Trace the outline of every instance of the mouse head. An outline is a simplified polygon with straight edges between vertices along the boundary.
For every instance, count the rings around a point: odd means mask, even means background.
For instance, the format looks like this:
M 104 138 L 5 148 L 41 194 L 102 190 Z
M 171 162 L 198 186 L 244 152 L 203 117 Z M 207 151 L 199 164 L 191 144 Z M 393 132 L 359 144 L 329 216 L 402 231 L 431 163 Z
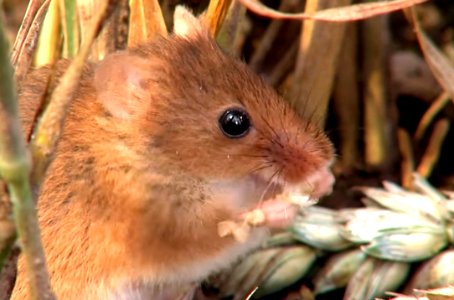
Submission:
M 141 134 L 140 152 L 150 157 L 156 155 L 169 166 L 206 180 L 238 180 L 252 176 L 268 181 L 272 180 L 279 183 L 298 184 L 326 173 L 333 159 L 332 145 L 319 128 L 297 116 L 287 103 L 242 63 L 222 53 L 201 22 L 186 10 L 180 7 L 176 11 L 174 34 L 167 38 L 158 38 L 150 44 L 112 55 L 100 63 L 95 73 L 95 84 L 99 100 L 117 122 L 131 125 L 134 135 Z

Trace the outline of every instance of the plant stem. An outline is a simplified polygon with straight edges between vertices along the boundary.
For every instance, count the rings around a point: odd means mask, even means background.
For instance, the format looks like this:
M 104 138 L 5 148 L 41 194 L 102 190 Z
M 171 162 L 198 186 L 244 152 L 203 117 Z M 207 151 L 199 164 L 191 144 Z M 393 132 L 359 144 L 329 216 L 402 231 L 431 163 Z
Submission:
M 78 85 L 79 79 L 82 73 L 83 67 L 88 56 L 92 45 L 101 30 L 103 22 L 108 18 L 113 10 L 112 8 L 116 1 L 112 0 L 99 1 L 100 9 L 93 19 L 90 27 L 87 31 L 86 38 L 80 49 L 80 51 L 73 60 L 61 79 L 58 85 L 52 93 L 49 104 L 46 108 L 34 130 L 34 137 L 31 141 L 31 149 L 34 165 L 31 175 L 31 181 L 34 191 L 39 190 L 41 184 L 48 166 L 51 162 L 53 152 L 63 129 L 63 125 L 67 110 L 73 94 Z
M 29 177 L 31 170 L 31 163 L 30 156 L 26 148 L 19 121 L 13 69 L 9 58 L 8 43 L 2 21 L 0 29 L 0 70 L 0 118 L 3 122 L 0 122 L 0 174 L 7 184 L 13 206 L 13 213 L 19 237 L 21 242 L 30 283 L 31 299 L 54 299 L 50 287 L 44 253 L 40 238 L 40 233 L 36 213 L 29 182 Z

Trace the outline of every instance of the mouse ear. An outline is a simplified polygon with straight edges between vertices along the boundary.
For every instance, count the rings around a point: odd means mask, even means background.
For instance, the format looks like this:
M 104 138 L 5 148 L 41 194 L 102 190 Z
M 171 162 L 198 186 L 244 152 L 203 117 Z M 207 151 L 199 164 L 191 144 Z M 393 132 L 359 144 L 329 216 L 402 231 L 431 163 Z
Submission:
M 145 102 L 148 94 L 146 85 L 147 71 L 146 67 L 147 63 L 145 59 L 123 51 L 108 56 L 102 61 L 99 64 L 95 70 L 94 79 L 94 84 L 98 99 L 107 111 L 115 117 L 122 119 L 128 119 L 140 112 L 141 108 L 140 102 Z
M 181 5 L 178 5 L 175 10 L 174 15 L 174 34 L 183 37 L 188 38 L 188 39 L 196 35 L 203 34 L 207 32 L 200 19 L 196 17 L 185 7 Z

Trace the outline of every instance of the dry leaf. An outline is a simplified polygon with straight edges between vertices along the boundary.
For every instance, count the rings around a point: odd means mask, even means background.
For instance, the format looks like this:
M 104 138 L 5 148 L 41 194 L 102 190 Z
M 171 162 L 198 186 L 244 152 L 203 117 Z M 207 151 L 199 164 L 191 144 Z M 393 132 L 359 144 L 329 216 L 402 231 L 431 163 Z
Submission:
M 20 83 L 30 67 L 32 60 L 32 55 L 36 47 L 43 18 L 44 18 L 48 7 L 50 3 L 50 0 L 34 0 L 30 1 L 23 21 L 18 33 L 12 50 L 11 61 L 15 69 L 16 81 Z
M 336 8 L 332 8 L 318 11 L 314 13 L 296 13 L 298 14 L 280 12 L 265 6 L 259 2 L 254 0 L 239 0 L 250 10 L 262 16 L 277 19 L 294 19 L 299 20 L 308 19 L 332 22 L 340 22 L 360 20 L 406 8 L 428 1 L 426 0 L 405 0 L 385 1 L 381 1 L 370 3 L 365 3 Z
M 412 9 L 412 15 L 414 28 L 422 51 L 427 62 L 434 75 L 439 83 L 447 93 L 449 93 L 452 99 L 454 99 L 454 67 L 450 60 L 448 59 L 428 37 L 423 30 L 420 25 L 416 14 L 415 9 Z

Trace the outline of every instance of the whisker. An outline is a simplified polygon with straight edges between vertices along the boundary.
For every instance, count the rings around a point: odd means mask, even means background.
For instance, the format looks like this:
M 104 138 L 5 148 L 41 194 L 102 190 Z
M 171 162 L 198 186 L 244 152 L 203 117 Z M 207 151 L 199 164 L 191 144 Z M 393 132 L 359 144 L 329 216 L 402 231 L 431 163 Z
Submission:
M 248 173 L 254 173 L 268 168 L 272 168 L 273 164 L 269 162 L 266 162 L 255 167 L 248 171 Z M 267 191 L 271 185 L 273 181 L 274 180 L 272 180 L 276 173 L 276 172 L 271 175 L 271 176 L 269 181 L 257 204 L 257 208 L 263 201 L 263 199 Z M 242 222 L 244 226 L 245 224 L 246 226 L 247 221 L 246 217 Z
M 264 155 L 258 155 L 260 154 L 255 155 L 249 154 L 232 154 L 229 156 L 234 157 L 238 157 L 242 158 L 240 157 L 256 158 L 263 158 L 265 159 L 269 156 L 262 154 Z
M 255 167 L 249 170 L 248 169 L 248 173 L 255 173 L 259 171 L 264 170 L 268 168 L 271 168 L 272 166 L 272 164 L 268 164 L 270 163 L 266 164 L 263 164 Z
M 263 203 L 264 199 L 264 198 L 266 194 L 269 190 L 269 189 L 272 185 L 274 181 L 273 180 L 275 176 L 279 174 L 280 170 L 278 169 L 271 175 L 269 180 L 257 204 L 258 204 L 258 206 Z
M 276 179 L 275 182 L 281 182 L 280 179 L 282 172 L 282 167 L 278 169 L 275 176 Z M 273 187 L 273 194 L 275 194 L 276 190 L 278 187 L 278 186 L 276 183 Z M 284 182 L 281 188 L 282 188 L 282 191 L 286 190 L 285 189 L 285 182 Z

